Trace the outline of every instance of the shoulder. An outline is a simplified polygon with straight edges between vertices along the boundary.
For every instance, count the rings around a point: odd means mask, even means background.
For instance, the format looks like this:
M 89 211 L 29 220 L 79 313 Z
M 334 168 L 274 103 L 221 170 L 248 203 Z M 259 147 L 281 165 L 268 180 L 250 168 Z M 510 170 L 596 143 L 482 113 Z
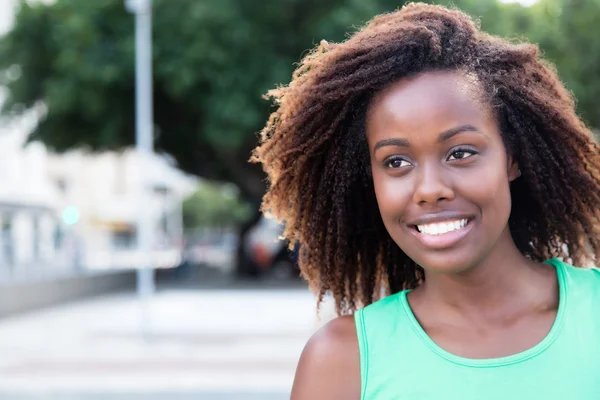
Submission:
M 579 266 L 574 266 L 566 263 L 556 258 L 548 261 L 556 266 L 562 266 L 565 276 L 569 280 L 573 281 L 575 283 L 589 283 L 596 284 L 600 282 L 600 269 L 595 266 L 590 266 L 590 265 L 581 267 Z
M 314 400 L 325 399 L 329 400 L 342 399 L 347 400 L 360 399 L 360 358 L 354 316 L 344 316 L 335 319 L 328 323 L 311 337 L 303 351 L 297 368 L 291 400 L 302 400 L 309 399 Z
M 553 259 L 549 261 L 559 268 L 559 282 L 563 290 L 567 292 L 567 296 L 572 304 L 599 304 L 600 300 L 600 270 L 596 267 L 587 265 L 582 267 L 577 266 L 573 266 L 557 259 Z

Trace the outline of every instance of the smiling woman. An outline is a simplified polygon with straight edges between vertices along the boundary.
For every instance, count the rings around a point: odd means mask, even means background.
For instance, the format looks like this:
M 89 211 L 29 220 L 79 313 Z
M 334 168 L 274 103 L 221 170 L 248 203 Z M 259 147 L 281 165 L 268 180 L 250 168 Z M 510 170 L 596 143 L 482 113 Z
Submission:
M 263 208 L 286 222 L 286 235 L 292 244 L 301 243 L 300 268 L 321 301 L 328 293 L 334 297 L 340 317 L 329 323 L 309 341 L 300 359 L 291 399 L 317 399 L 595 399 L 600 391 L 600 270 L 569 265 L 591 266 L 600 260 L 600 154 L 588 128 L 576 117 L 573 100 L 534 45 L 509 43 L 479 31 L 471 19 L 459 11 L 423 4 L 411 4 L 393 13 L 378 16 L 342 44 L 323 43 L 305 58 L 288 86 L 271 92 L 279 105 L 265 128 L 253 160 L 263 163 L 271 184 Z
M 521 258 L 506 227 L 511 207 L 509 183 L 518 177 L 518 162 L 506 152 L 498 124 L 489 105 L 474 99 L 473 94 L 483 90 L 477 84 L 464 78 L 464 72 L 447 71 L 424 73 L 400 80 L 377 93 L 371 101 L 367 113 L 366 134 L 371 152 L 371 170 L 379 211 L 386 229 L 392 239 L 408 257 L 431 272 L 459 272 L 472 267 L 475 262 L 490 257 L 490 245 L 504 257 L 512 253 L 515 261 Z

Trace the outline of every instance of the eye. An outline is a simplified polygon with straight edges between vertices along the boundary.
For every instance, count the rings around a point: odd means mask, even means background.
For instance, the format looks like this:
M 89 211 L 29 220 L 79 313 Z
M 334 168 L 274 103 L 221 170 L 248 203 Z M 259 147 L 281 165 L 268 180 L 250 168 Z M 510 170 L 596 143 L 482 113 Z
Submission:
M 394 169 L 398 169 L 410 166 L 412 165 L 410 162 L 405 159 L 401 157 L 395 156 L 394 156 L 387 158 L 384 162 L 384 166 L 387 168 Z
M 447 159 L 447 161 L 457 161 L 466 159 L 471 157 L 477 154 L 477 152 L 471 149 L 465 148 L 459 148 L 452 151 Z

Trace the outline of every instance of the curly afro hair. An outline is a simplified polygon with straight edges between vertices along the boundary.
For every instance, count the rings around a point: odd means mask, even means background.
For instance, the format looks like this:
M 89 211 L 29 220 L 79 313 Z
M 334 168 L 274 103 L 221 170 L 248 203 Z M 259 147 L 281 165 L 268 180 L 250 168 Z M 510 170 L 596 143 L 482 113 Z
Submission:
M 538 47 L 531 44 L 515 44 L 482 32 L 469 16 L 459 11 L 438 6 L 417 3 L 407 5 L 392 13 L 377 16 L 342 43 L 336 44 L 323 41 L 301 61 L 289 85 L 268 92 L 278 107 L 262 131 L 260 144 L 253 153 L 252 161 L 262 163 L 270 184 L 263 201 L 263 210 L 286 222 L 285 237 L 301 245 L 300 269 L 321 302 L 326 293 L 334 297 L 338 314 L 348 314 L 386 294 L 417 286 L 424 279 L 423 270 L 392 241 L 381 220 L 369 170 L 370 163 L 365 131 L 365 115 L 370 99 L 385 86 L 402 78 L 428 71 L 463 71 L 477 78 L 496 114 L 507 150 L 518 162 L 523 176 L 511 185 L 512 210 L 508 226 L 519 250 L 530 259 L 542 261 L 556 256 L 580 266 L 600 261 L 600 153 L 590 131 L 576 114 L 574 100 L 562 84 L 552 66 L 541 59 Z

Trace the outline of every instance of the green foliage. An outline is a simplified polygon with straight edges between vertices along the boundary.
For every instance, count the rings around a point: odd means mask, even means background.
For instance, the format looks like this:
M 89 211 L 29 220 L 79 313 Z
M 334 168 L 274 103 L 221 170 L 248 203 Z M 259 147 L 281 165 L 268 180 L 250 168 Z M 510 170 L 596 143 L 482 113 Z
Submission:
M 597 98 L 600 93 L 600 35 L 597 30 L 600 19 L 600 0 L 541 0 L 529 7 L 523 7 L 518 4 L 502 4 L 496 1 L 468 0 L 455 0 L 456 5 L 475 16 L 480 18 L 482 29 L 491 33 L 505 37 L 528 40 L 539 45 L 546 59 L 554 63 L 561 78 L 567 87 L 577 99 L 577 111 L 590 127 L 600 128 L 600 109 Z
M 307 50 L 322 39 L 337 41 L 379 12 L 395 10 L 405 2 L 396 0 L 154 0 L 153 32 L 154 97 L 157 150 L 173 155 L 183 170 L 208 178 L 235 182 L 246 198 L 259 199 L 264 189 L 263 177 L 259 166 L 247 164 L 250 152 L 256 143 L 256 132 L 262 128 L 271 109 L 262 96 L 268 89 L 289 81 L 295 64 Z M 47 111 L 30 140 L 41 140 L 53 150 L 63 151 L 76 147 L 86 147 L 92 150 L 116 149 L 131 145 L 134 140 L 134 17 L 125 10 L 123 0 L 59 0 L 49 5 L 21 1 L 14 29 L 0 40 L 0 80 L 8 89 L 8 97 L 2 110 L 5 114 L 18 113 L 42 101 Z M 600 111 L 596 98 L 600 90 L 600 37 L 594 24 L 600 17 L 600 0 L 543 0 L 528 8 L 515 4 L 501 4 L 494 0 L 454 0 L 454 4 L 481 19 L 483 29 L 503 36 L 526 37 L 540 44 L 547 57 L 556 64 L 561 75 L 579 100 L 579 111 L 591 126 L 600 127 Z
M 210 227 L 208 228 L 230 227 L 244 222 L 250 215 L 250 206 L 242 200 L 236 187 L 230 184 L 221 184 L 205 181 L 199 185 L 198 190 L 187 198 L 183 203 L 183 221 L 185 230 L 192 230 L 197 228 Z
M 289 81 L 294 65 L 308 48 L 323 38 L 342 40 L 348 26 L 364 21 L 379 10 L 363 0 L 279 0 L 275 2 L 236 0 L 154 0 L 153 35 L 154 95 L 157 150 L 172 154 L 182 169 L 200 176 L 235 182 L 247 195 L 260 196 L 265 185 L 258 166 L 248 166 L 247 160 L 270 110 L 270 105 L 261 96 L 279 83 Z M 13 31 L 0 40 L 0 71 L 20 69 L 20 73 L 4 74 L 3 83 L 8 86 L 9 96 L 3 108 L 4 113 L 20 112 L 42 100 L 48 112 L 31 136 L 59 152 L 83 146 L 93 150 L 113 149 L 131 145 L 134 140 L 134 17 L 125 10 L 122 0 L 58 0 L 52 5 L 32 5 L 22 0 Z
M 600 92 L 600 34 L 597 29 L 600 21 L 600 0 L 542 0 L 530 9 L 535 13 L 538 23 L 530 35 L 533 40 L 539 42 L 547 58 L 556 64 L 559 73 L 566 85 L 574 94 L 578 102 L 578 111 L 589 125 L 596 128 L 600 128 L 600 106 L 598 100 Z M 545 22 L 542 27 L 541 21 Z

